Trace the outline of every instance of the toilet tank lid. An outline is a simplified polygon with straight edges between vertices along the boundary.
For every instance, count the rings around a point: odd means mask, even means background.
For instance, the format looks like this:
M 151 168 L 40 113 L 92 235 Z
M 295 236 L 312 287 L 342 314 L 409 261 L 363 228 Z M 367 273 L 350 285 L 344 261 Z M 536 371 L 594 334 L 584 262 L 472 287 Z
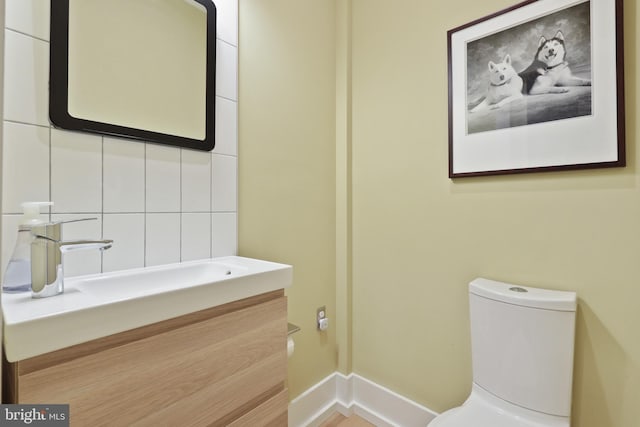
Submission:
M 577 297 L 575 292 L 551 290 L 518 285 L 481 278 L 477 278 L 469 284 L 469 293 L 497 301 L 512 304 L 528 307 L 560 311 L 576 311 Z

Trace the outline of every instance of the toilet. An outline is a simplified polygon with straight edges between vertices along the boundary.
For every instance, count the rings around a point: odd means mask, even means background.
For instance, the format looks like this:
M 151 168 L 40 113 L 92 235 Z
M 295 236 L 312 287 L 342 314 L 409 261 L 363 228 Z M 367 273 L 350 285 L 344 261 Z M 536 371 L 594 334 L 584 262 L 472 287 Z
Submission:
M 469 294 L 473 381 L 471 393 L 462 406 L 444 412 L 429 423 L 427 427 L 569 427 L 571 411 L 576 301 L 576 293 L 533 288 L 478 278 L 469 284 Z

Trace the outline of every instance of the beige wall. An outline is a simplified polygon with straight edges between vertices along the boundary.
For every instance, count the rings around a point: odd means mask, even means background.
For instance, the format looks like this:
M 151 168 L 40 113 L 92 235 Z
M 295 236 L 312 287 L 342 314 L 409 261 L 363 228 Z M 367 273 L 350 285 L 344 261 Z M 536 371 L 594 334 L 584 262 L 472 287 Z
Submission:
M 344 372 L 352 370 L 438 412 L 461 403 L 469 392 L 471 380 L 467 283 L 478 276 L 543 287 L 576 290 L 580 298 L 577 325 L 574 395 L 574 427 L 635 427 L 640 416 L 640 341 L 637 330 L 640 320 L 640 179 L 637 169 L 638 61 L 638 7 L 634 0 L 625 0 L 626 100 L 628 167 L 619 169 L 505 176 L 451 181 L 447 177 L 447 30 L 513 4 L 510 0 L 471 1 L 467 0 L 342 0 L 337 2 L 310 0 L 241 0 L 240 5 L 240 89 L 239 248 L 242 255 L 275 259 L 295 265 L 295 282 L 289 293 L 290 320 L 303 326 L 290 367 L 290 386 L 292 398 L 337 368 Z M 342 322 L 326 337 L 313 330 L 315 306 L 326 303 L 332 316 L 334 294 Z M 334 330 L 343 346 L 336 364 Z M 351 16 L 344 5 L 352 3 Z
M 576 290 L 579 296 L 574 385 L 574 427 L 634 427 L 640 419 L 640 333 L 640 181 L 637 150 L 638 84 L 638 22 L 640 15 L 635 0 L 625 0 L 626 103 L 628 167 L 621 169 L 451 180 L 447 179 L 447 30 L 515 3 L 510 0 L 467 1 L 459 0 L 353 0 L 353 370 L 439 412 L 462 402 L 471 388 L 467 283 L 478 276 L 535 286 Z
M 289 362 L 289 396 L 294 397 L 336 370 L 335 325 L 325 334 L 315 330 L 315 314 L 318 307 L 326 305 L 330 320 L 335 320 L 335 9 L 334 1 L 301 0 L 240 0 L 239 5 L 240 32 L 239 69 L 239 155 L 243 157 L 239 167 L 239 254 L 292 264 L 294 268 L 294 284 L 287 293 L 289 300 L 289 320 L 303 329 L 295 335 L 296 350 Z

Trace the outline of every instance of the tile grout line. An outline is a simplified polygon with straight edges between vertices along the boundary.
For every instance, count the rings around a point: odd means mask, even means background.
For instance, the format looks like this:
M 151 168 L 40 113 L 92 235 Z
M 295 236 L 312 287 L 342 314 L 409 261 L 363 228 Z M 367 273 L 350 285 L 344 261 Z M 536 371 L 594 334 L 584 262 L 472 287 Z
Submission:
M 179 237 L 180 235 L 179 244 L 179 262 L 183 262 L 182 246 L 183 248 L 183 193 L 182 189 L 183 171 L 182 157 L 183 153 L 183 149 L 181 147 L 179 150 L 179 190 L 180 198 L 179 221 Z
M 232 43 L 225 40 L 221 38 L 217 37 L 217 34 L 216 36 L 216 40 L 221 42 L 224 43 L 229 46 L 237 49 L 239 47 L 236 45 L 232 44 Z
M 215 96 L 228 101 L 236 103 L 238 102 L 237 99 L 234 99 L 223 95 L 217 94 Z
M 131 215 L 138 214 L 142 215 L 147 214 L 178 214 L 182 213 L 189 214 L 234 214 L 238 212 L 231 210 L 211 211 L 186 211 L 182 212 L 178 211 L 123 211 L 103 212 L 95 210 L 93 211 L 56 211 L 52 208 L 51 215 L 85 215 L 89 214 L 104 215 L 108 216 L 113 215 Z M 12 211 L 1 213 L 10 216 L 22 215 L 22 212 Z
M 212 150 L 210 153 L 210 175 L 209 179 L 210 187 L 210 195 L 209 218 L 209 238 L 210 242 L 209 247 L 209 258 L 213 258 L 213 243 L 214 239 L 213 230 L 213 209 L 214 187 L 213 176 L 214 162 L 215 155 Z
M 49 158 L 49 172 L 48 193 L 48 201 L 53 203 L 52 184 L 53 167 L 52 156 L 52 129 L 50 125 L 48 128 L 48 134 L 49 138 L 48 145 L 49 150 L 48 154 Z M 49 206 L 49 221 L 51 222 L 54 209 L 53 206 Z
M 146 267 L 147 265 L 147 206 L 146 202 L 147 194 L 147 176 L 146 172 L 147 164 L 147 149 L 148 145 L 145 141 L 144 145 L 143 168 L 143 205 L 144 209 L 143 228 L 143 266 Z
M 48 44 L 50 43 L 50 41 L 34 35 L 18 30 L 5 26 L 5 30 L 21 35 L 32 38 L 36 40 L 44 42 Z
M 50 124 L 46 125 L 35 123 L 26 122 L 4 118 L 4 122 L 7 123 L 23 125 L 28 126 L 33 126 L 50 129 L 53 127 Z
M 105 137 L 101 136 L 101 195 L 101 206 L 100 211 L 101 225 L 100 223 L 101 229 L 101 239 L 105 240 L 104 231 L 104 218 L 105 220 L 104 213 L 104 138 Z M 100 272 L 104 274 L 104 251 L 100 251 Z

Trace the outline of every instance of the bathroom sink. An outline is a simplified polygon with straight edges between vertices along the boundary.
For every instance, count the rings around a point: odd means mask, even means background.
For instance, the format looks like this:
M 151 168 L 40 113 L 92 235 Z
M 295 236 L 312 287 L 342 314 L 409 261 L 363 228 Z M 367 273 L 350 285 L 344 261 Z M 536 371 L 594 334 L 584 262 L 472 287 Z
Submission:
M 65 281 L 66 286 L 72 285 L 81 292 L 101 298 L 109 298 L 114 297 L 121 299 L 143 296 L 147 294 L 174 290 L 178 284 L 182 287 L 217 282 L 228 279 L 236 278 L 245 274 L 249 269 L 245 266 L 237 266 L 218 261 L 208 260 L 187 263 L 166 265 L 148 268 L 143 268 L 98 275 L 81 277 L 76 279 L 71 278 Z
M 196 261 L 69 278 L 64 280 L 65 293 L 50 298 L 32 299 L 30 293 L 2 295 L 5 354 L 10 363 L 117 333 L 257 295 L 289 287 L 292 282 L 292 266 L 242 257 L 231 256 Z

